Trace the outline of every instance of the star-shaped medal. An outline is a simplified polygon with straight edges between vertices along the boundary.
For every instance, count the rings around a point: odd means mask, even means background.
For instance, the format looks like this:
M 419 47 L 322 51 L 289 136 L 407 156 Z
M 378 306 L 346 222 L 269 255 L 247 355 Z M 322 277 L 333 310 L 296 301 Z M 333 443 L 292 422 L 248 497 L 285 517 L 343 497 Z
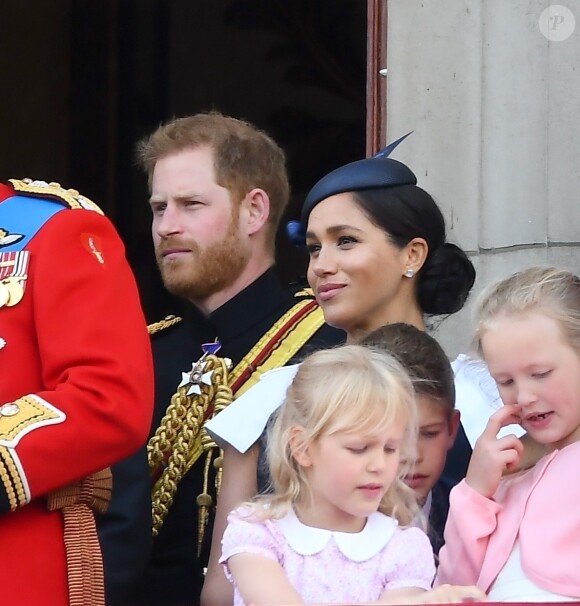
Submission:
M 200 359 L 192 364 L 191 372 L 182 372 L 182 379 L 178 387 L 179 388 L 192 384 L 187 393 L 187 395 L 195 394 L 200 396 L 202 384 L 211 385 L 211 381 L 214 371 L 203 372 L 207 363 L 204 361 L 208 354 L 215 355 L 221 347 L 220 342 L 205 343 L 201 345 L 203 353 Z
M 191 387 L 187 390 L 187 395 L 195 394 L 200 396 L 202 384 L 211 385 L 211 379 L 215 370 L 204 372 L 203 371 L 207 363 L 199 361 L 194 363 L 193 362 L 191 371 L 187 373 L 182 372 L 182 380 L 178 387 L 182 387 L 191 384 Z

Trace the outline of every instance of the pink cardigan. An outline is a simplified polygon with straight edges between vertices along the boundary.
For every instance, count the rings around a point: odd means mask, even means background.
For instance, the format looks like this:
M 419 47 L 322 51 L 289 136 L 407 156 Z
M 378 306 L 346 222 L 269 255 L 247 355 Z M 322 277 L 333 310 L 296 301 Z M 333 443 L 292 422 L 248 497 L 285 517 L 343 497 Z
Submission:
M 435 585 L 447 583 L 477 586 L 487 592 L 509 557 L 519 533 L 522 568 L 529 579 L 543 589 L 580 599 L 580 441 L 541 459 L 532 469 L 503 479 L 493 499 L 484 498 L 463 481 L 451 491 L 449 516 L 445 530 L 445 544 L 440 553 L 440 563 Z

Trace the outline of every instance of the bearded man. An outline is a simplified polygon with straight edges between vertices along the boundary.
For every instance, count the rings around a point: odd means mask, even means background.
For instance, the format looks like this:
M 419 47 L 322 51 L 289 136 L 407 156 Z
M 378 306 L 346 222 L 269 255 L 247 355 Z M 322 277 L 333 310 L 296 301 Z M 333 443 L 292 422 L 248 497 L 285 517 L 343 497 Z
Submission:
M 157 261 L 166 290 L 191 303 L 186 319 L 170 317 L 151 326 L 155 369 L 156 403 L 149 457 L 153 482 L 154 552 L 134 600 L 135 604 L 198 605 L 209 548 L 216 498 L 216 474 L 219 482 L 219 450 L 215 444 L 194 441 L 208 415 L 216 414 L 213 402 L 207 411 L 196 397 L 202 390 L 203 368 L 195 365 L 203 354 L 216 351 L 207 344 L 219 343 L 219 359 L 228 361 L 227 386 L 234 398 L 257 380 L 263 371 L 294 362 L 314 347 L 327 347 L 344 339 L 342 333 L 323 324 L 321 311 L 308 293 L 283 289 L 274 272 L 276 232 L 289 198 L 289 186 L 283 150 L 265 133 L 248 123 L 212 111 L 174 120 L 160 127 L 138 146 L 138 159 L 148 175 L 151 193 L 152 231 Z M 176 438 L 168 447 L 168 436 Z

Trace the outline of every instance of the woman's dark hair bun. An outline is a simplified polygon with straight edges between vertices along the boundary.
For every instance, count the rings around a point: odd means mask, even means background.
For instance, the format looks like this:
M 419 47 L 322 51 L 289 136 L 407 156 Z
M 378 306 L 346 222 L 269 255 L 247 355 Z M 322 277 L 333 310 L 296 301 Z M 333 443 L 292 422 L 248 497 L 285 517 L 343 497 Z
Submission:
M 429 256 L 418 277 L 418 300 L 423 313 L 427 315 L 438 315 L 451 314 L 458 311 L 464 306 L 475 280 L 476 275 L 474 266 L 462 249 L 452 243 L 444 243 Z

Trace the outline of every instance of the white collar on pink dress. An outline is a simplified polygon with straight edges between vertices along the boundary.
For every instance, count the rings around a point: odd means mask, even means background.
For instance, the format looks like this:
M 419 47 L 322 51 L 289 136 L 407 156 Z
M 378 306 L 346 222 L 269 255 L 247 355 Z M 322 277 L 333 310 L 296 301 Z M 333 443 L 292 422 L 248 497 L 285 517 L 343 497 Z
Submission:
M 365 527 L 358 533 L 349 533 L 334 531 L 307 526 L 299 520 L 292 509 L 284 518 L 277 520 L 277 524 L 293 550 L 301 555 L 313 555 L 323 550 L 332 538 L 339 549 L 350 560 L 360 562 L 368 560 L 380 552 L 391 539 L 398 525 L 397 521 L 379 512 L 372 513 L 367 520 Z

